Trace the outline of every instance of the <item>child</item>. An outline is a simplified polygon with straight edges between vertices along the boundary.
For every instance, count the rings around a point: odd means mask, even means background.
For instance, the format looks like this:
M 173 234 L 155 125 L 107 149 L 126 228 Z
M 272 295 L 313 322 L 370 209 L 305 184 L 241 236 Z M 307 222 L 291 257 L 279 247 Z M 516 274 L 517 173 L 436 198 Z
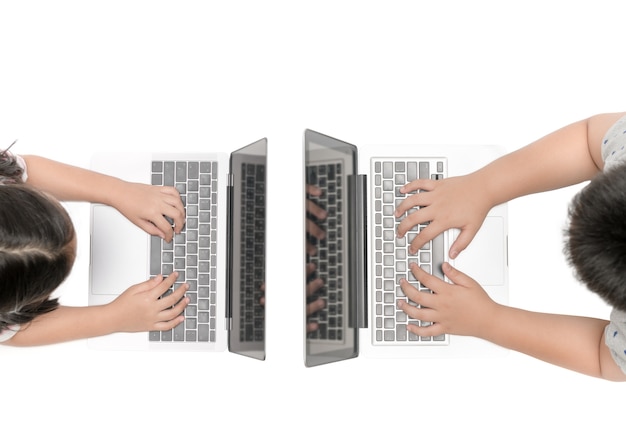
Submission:
M 595 115 L 562 128 L 521 149 L 500 158 L 471 174 L 437 181 L 416 180 L 403 187 L 403 192 L 418 192 L 405 199 L 396 209 L 396 216 L 401 217 L 408 209 L 418 206 L 423 208 L 405 217 L 399 225 L 398 236 L 404 236 L 410 227 L 428 221 L 432 221 L 411 244 L 410 250 L 415 251 L 439 233 L 449 228 L 459 228 L 462 232 L 450 248 L 449 255 L 454 258 L 465 249 L 479 229 L 490 208 L 520 196 L 571 185 L 588 180 L 592 181 L 573 199 L 569 213 L 570 222 L 565 234 L 565 251 L 580 280 L 614 308 L 609 321 L 590 318 L 530 312 L 500 305 L 492 301 L 478 283 L 446 262 L 442 270 L 452 282 L 446 283 L 414 266 L 412 272 L 420 282 L 432 290 L 434 294 L 420 293 L 405 280 L 401 280 L 401 287 L 409 299 L 424 308 L 417 308 L 404 301 L 398 303 L 399 308 L 412 317 L 435 323 L 427 327 L 408 326 L 411 332 L 418 335 L 433 336 L 445 333 L 475 336 L 563 367 L 589 375 L 616 381 L 626 380 L 626 207 L 626 113 Z
M 183 321 L 182 313 L 188 301 L 184 296 L 186 285 L 165 298 L 159 298 L 176 281 L 177 273 L 164 278 L 159 276 L 130 287 L 109 305 L 86 307 L 63 307 L 51 295 L 70 273 L 76 253 L 76 238 L 71 220 L 59 201 L 86 201 L 111 205 L 144 231 L 171 241 L 174 232 L 179 233 L 184 224 L 185 213 L 178 191 L 173 187 L 160 187 L 127 182 L 119 179 L 35 156 L 14 156 L 7 150 L 0 152 L 0 343 L 18 346 L 41 345 L 90 337 L 121 331 L 129 332 L 155 330 L 169 330 Z M 167 222 L 166 216 L 174 223 Z

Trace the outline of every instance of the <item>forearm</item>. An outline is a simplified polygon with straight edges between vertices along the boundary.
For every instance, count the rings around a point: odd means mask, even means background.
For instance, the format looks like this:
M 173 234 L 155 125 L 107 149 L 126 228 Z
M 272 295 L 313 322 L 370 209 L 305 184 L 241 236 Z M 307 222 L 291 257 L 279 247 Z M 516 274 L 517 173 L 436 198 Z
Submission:
M 4 344 L 15 346 L 37 346 L 76 340 L 105 335 L 116 331 L 115 323 L 108 306 L 72 307 L 62 306 L 53 311 L 38 317 L 32 322 L 24 327 Z
M 117 178 L 74 166 L 69 165 L 37 156 L 27 155 L 23 157 L 26 162 L 28 174 L 27 183 L 52 195 L 62 201 L 81 201 L 111 205 L 119 191 L 125 182 Z
M 622 113 L 598 115 L 566 126 L 520 149 L 498 159 L 471 175 L 483 187 L 492 206 L 526 195 L 555 189 L 576 184 L 590 179 L 602 168 L 601 147 L 602 138 L 611 125 L 624 114 Z
M 604 330 L 609 321 L 592 318 L 532 312 L 515 308 L 497 305 L 497 317 L 490 317 L 480 336 L 485 339 L 509 349 L 517 351 L 552 364 L 588 375 L 607 379 L 625 381 L 626 377 L 612 359 L 608 349 L 604 342 Z

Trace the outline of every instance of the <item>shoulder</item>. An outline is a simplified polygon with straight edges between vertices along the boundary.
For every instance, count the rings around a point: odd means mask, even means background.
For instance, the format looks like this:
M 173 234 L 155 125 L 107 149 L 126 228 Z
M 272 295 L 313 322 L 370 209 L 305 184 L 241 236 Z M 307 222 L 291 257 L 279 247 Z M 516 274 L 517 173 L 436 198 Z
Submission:
M 27 165 L 24 159 L 20 155 L 16 155 L 7 150 L 0 152 L 0 185 L 3 184 L 19 182 L 26 182 L 28 177 L 27 172 Z
M 626 373 L 626 312 L 615 309 L 614 308 L 611 313 L 609 326 L 608 324 L 605 331 L 605 343 L 610 350 L 613 358 L 617 365 Z
M 19 326 L 10 326 L 6 329 L 2 330 L 0 330 L 0 343 L 4 342 L 10 339 L 20 330 Z
M 15 155 L 15 158 L 18 165 L 23 170 L 22 177 L 22 181 L 25 183 L 28 177 L 27 172 L 27 166 L 25 160 L 19 155 Z
M 605 169 L 625 160 L 626 160 L 626 115 L 615 122 L 606 133 L 602 140 L 602 157 L 605 164 Z

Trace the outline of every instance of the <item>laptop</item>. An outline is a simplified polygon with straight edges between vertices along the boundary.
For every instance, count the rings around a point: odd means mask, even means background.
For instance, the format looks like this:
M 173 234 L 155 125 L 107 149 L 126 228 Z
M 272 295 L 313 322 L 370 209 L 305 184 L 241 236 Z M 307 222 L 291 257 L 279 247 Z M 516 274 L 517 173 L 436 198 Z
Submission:
M 393 216 L 393 211 L 405 196 L 399 193 L 398 188 L 416 178 L 440 179 L 470 173 L 502 155 L 503 151 L 498 146 L 422 145 L 370 145 L 358 148 L 354 145 L 311 130 L 304 132 L 305 267 L 304 275 L 305 337 L 305 365 L 310 367 L 362 356 L 376 358 L 414 358 L 477 357 L 503 355 L 507 350 L 481 339 L 447 334 L 436 337 L 418 337 L 406 331 L 407 324 L 428 324 L 410 318 L 396 307 L 397 300 L 406 298 L 399 287 L 399 280 L 406 277 L 416 288 L 425 289 L 411 274 L 408 266 L 413 260 L 428 272 L 443 278 L 441 265 L 445 260 L 474 278 L 496 302 L 508 304 L 508 260 L 507 251 L 508 221 L 507 204 L 499 205 L 490 211 L 472 243 L 454 260 L 448 258 L 448 249 L 460 231 L 454 229 L 444 232 L 413 255 L 408 252 L 408 244 L 421 227 L 415 227 L 403 238 L 397 239 L 397 224 L 401 221 Z M 317 218 L 313 209 L 325 209 L 326 217 Z
M 149 184 L 175 186 L 180 193 L 186 212 L 186 227 L 169 243 L 148 234 L 131 223 L 114 208 L 99 204 L 91 205 L 91 249 L 88 305 L 98 305 L 110 302 L 129 287 L 160 274 L 166 276 L 176 270 L 179 274 L 174 289 L 186 282 L 190 287 L 186 294 L 191 300 L 185 311 L 185 321 L 172 330 L 163 332 L 117 333 L 88 340 L 89 346 L 99 349 L 154 350 L 178 350 L 229 351 L 261 360 L 265 359 L 265 309 L 264 302 L 265 274 L 265 242 L 267 141 L 263 138 L 229 154 L 221 153 L 97 153 L 93 157 L 91 166 L 93 170 L 127 180 Z

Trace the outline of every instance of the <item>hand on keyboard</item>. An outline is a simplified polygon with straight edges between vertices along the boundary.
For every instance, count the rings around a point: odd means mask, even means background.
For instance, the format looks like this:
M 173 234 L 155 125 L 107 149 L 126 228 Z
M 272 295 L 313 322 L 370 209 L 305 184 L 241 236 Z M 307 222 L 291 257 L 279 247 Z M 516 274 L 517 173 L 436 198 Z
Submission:
M 173 290 L 170 294 L 166 294 L 178 277 L 178 273 L 174 272 L 166 278 L 161 275 L 130 287 L 107 306 L 112 310 L 110 318 L 116 326 L 115 331 L 126 332 L 138 332 L 156 330 L 162 331 L 172 329 L 184 320 L 182 314 L 189 301 L 184 295 L 188 288 L 186 283 Z
M 406 330 L 418 336 L 436 336 L 444 334 L 455 334 L 482 337 L 482 328 L 494 312 L 497 305 L 476 281 L 447 263 L 443 263 L 443 272 L 453 283 L 448 283 L 424 271 L 416 264 L 411 265 L 411 271 L 418 281 L 432 292 L 421 292 L 410 284 L 405 278 L 400 281 L 401 288 L 409 301 L 399 300 L 396 305 L 411 318 L 431 323 L 427 326 L 419 326 L 409 323 Z
M 440 180 L 418 179 L 407 184 L 400 189 L 400 193 L 407 194 L 417 192 L 404 199 L 396 209 L 395 216 L 399 218 L 407 214 L 398 226 L 397 235 L 402 238 L 414 225 L 429 223 L 412 241 L 409 252 L 414 254 L 425 244 L 441 233 L 451 228 L 459 228 L 461 232 L 456 241 L 450 246 L 449 257 L 454 258 L 469 245 L 481 226 L 490 208 L 480 184 L 474 182 L 471 176 L 453 177 Z M 420 207 L 416 212 L 406 212 L 415 207 Z
M 321 298 L 318 298 L 310 302 L 307 301 L 306 311 L 307 321 L 307 333 L 317 330 L 319 326 L 317 322 L 312 322 L 308 320 L 309 316 L 315 315 L 319 311 L 323 309 L 326 305 L 325 301 Z M 310 297 L 323 287 L 324 283 L 322 279 L 316 277 L 312 280 L 308 281 L 306 285 L 306 297 Z M 315 265 L 312 263 L 307 263 L 307 279 L 315 273 Z
M 306 310 L 307 323 L 306 326 L 307 333 L 316 332 L 320 327 L 319 318 L 326 318 L 320 312 L 326 308 L 326 302 L 323 298 L 329 293 L 324 289 L 325 281 L 319 276 L 317 265 L 309 260 L 318 261 L 318 246 L 322 246 L 322 251 L 326 253 L 324 244 L 326 237 L 326 232 L 323 226 L 326 222 L 328 212 L 313 199 L 323 198 L 323 190 L 317 186 L 307 184 L 306 219 L 307 256 L 305 285 L 307 301 Z
M 317 205 L 313 200 L 307 198 L 306 205 L 306 212 L 307 216 L 306 221 L 307 243 L 307 253 L 313 256 L 316 252 L 315 243 L 317 240 L 321 240 L 325 238 L 325 232 L 317 222 L 322 221 L 326 218 L 327 214 L 326 210 Z M 307 193 L 308 197 L 321 197 L 322 191 L 319 187 L 307 185 Z
M 148 233 L 163 238 L 168 242 L 172 240 L 174 233 L 180 233 L 185 223 L 185 210 L 178 191 L 174 187 L 154 186 L 138 183 L 123 182 L 122 188 L 117 191 L 115 196 L 112 200 L 112 205 L 129 220 Z

